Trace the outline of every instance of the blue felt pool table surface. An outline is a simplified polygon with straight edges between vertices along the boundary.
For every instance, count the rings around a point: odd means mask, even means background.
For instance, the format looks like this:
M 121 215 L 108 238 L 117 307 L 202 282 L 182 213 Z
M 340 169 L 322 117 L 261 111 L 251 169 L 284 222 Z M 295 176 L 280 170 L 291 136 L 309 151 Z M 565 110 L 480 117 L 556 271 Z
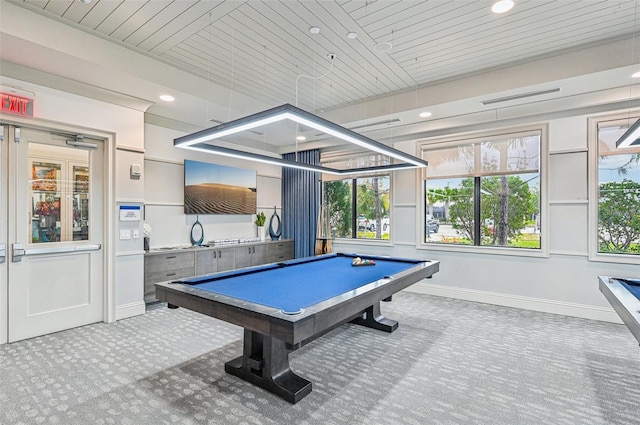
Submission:
M 281 264 L 273 264 L 242 271 L 235 271 L 187 279 L 180 281 L 198 289 L 278 309 L 286 313 L 295 314 L 308 307 L 336 296 L 350 292 L 369 284 L 416 266 L 421 260 L 375 258 L 373 266 L 352 266 L 353 256 L 343 256 L 331 254 L 313 260 L 291 261 Z

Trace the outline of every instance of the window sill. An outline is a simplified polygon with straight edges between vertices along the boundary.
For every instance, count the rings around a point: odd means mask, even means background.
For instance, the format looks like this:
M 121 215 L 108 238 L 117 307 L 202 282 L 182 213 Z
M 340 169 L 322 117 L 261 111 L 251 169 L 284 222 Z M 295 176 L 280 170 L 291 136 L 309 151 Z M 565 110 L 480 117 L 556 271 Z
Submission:
M 384 239 L 363 239 L 341 238 L 337 238 L 333 240 L 334 245 L 337 244 L 342 244 L 365 245 L 374 245 L 391 246 L 394 244 L 390 240 Z
M 594 262 L 612 263 L 621 264 L 640 265 L 640 255 L 624 254 L 612 254 L 599 253 L 595 254 L 589 254 L 589 261 Z
M 548 258 L 549 256 L 548 252 L 544 249 L 537 249 L 515 248 L 488 246 L 481 246 L 461 245 L 428 243 L 419 243 L 415 248 L 419 250 L 440 251 L 463 253 L 483 254 L 509 256 L 529 257 L 542 258 Z

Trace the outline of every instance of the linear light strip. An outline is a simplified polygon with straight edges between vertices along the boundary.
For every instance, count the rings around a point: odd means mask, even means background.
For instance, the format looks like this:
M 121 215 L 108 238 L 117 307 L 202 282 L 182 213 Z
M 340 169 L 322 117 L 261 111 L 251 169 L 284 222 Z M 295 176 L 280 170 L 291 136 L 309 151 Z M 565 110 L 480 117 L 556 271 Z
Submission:
M 244 131 L 250 130 L 254 128 L 283 120 L 289 117 L 284 113 L 245 123 L 239 123 L 236 125 L 231 125 L 238 121 L 232 121 L 226 124 L 221 124 L 215 127 L 191 134 L 174 140 L 174 145 L 178 146 L 179 145 L 187 146 L 220 138 Z M 178 144 L 177 140 L 184 140 Z M 225 127 L 230 126 L 229 129 Z
M 622 136 L 616 143 L 616 148 L 619 149 L 640 145 L 640 117 Z
M 401 154 L 400 151 L 394 152 L 390 151 L 388 147 L 384 145 L 380 146 L 373 144 L 369 141 L 361 139 L 363 136 L 356 137 L 334 129 L 332 128 L 295 115 L 291 115 L 290 119 L 301 124 L 315 129 L 340 139 L 376 152 L 394 157 L 394 158 L 403 160 L 417 166 L 423 166 L 417 158 L 405 154 Z
M 279 158 L 271 157 L 264 155 L 222 147 L 201 143 L 200 144 L 187 146 L 179 145 L 178 147 L 230 157 L 275 165 L 320 172 L 335 174 L 334 169 L 309 164 L 299 163 Z
M 287 119 L 317 130 L 345 141 L 379 153 L 384 154 L 409 163 L 416 167 L 427 167 L 427 162 L 414 156 L 400 151 L 329 121 L 289 104 L 285 104 L 280 106 L 251 115 L 185 136 L 174 139 L 174 146 L 188 148 L 192 146 L 272 123 Z M 327 170 L 340 171 L 324 167 Z M 280 163 L 284 166 L 293 166 Z M 271 158 L 266 156 L 262 158 Z
M 416 168 L 414 164 L 391 164 L 387 165 L 339 170 L 327 167 L 301 163 L 254 153 L 246 152 L 224 147 L 210 145 L 205 143 L 187 146 L 179 145 L 177 147 L 230 157 L 292 168 L 300 169 L 336 175 L 344 175 L 369 172 L 388 171 L 400 170 Z

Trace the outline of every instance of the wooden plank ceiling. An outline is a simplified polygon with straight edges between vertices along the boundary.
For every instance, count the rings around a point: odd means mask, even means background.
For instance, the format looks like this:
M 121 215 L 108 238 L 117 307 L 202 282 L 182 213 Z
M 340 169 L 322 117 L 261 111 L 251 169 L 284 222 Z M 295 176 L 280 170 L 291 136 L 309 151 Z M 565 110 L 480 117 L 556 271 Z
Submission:
M 584 0 L 517 0 L 513 10 L 503 15 L 495 15 L 490 11 L 491 1 L 466 1 L 354 0 L 324 1 L 94 0 L 87 4 L 76 0 L 12 0 L 12 2 L 183 69 L 274 105 L 290 102 L 309 110 L 320 110 L 361 101 L 365 99 L 403 91 L 468 74 L 496 68 L 592 43 L 627 35 L 638 31 L 640 13 L 637 0 L 606 1 Z M 378 52 L 378 43 L 391 43 L 391 50 Z M 297 78 L 301 75 L 319 76 L 329 73 L 321 79 Z M 320 34 L 311 34 L 308 29 L 313 26 L 320 27 Z M 357 32 L 357 39 L 347 39 L 348 32 Z M 338 55 L 334 61 L 327 59 L 328 52 Z

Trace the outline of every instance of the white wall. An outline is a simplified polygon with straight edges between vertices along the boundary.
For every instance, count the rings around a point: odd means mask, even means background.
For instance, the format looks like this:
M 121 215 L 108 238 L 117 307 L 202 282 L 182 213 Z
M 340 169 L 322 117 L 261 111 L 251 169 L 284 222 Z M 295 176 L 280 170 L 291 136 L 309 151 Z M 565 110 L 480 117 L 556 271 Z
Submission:
M 195 215 L 185 215 L 183 203 L 184 173 L 183 163 L 185 159 L 207 162 L 257 171 L 257 210 L 265 213 L 268 221 L 275 207 L 281 217 L 281 167 L 218 156 L 173 147 L 173 139 L 187 134 L 183 132 L 147 123 L 145 129 L 144 203 L 145 207 L 145 221 L 152 226 L 153 231 L 150 241 L 151 249 L 162 247 L 182 245 L 190 245 L 190 230 L 196 219 Z M 199 220 L 203 225 L 205 241 L 236 238 L 256 238 L 255 215 L 200 215 Z
M 413 291 L 588 318 L 618 322 L 620 321 L 598 289 L 598 275 L 621 276 L 640 276 L 640 265 L 589 261 L 588 226 L 589 209 L 588 198 L 588 116 L 583 115 L 548 121 L 549 152 L 543 173 L 548 173 L 548 226 L 543 238 L 548 238 L 549 256 L 540 258 L 486 253 L 455 252 L 455 247 L 424 249 L 417 240 L 422 232 L 415 217 L 422 213 L 417 198 L 419 181 L 413 171 L 396 172 L 393 177 L 392 243 L 334 240 L 334 251 L 353 252 L 432 259 L 441 261 L 441 270 L 433 277 L 407 289 Z M 404 142 L 396 148 L 415 152 L 415 142 Z

